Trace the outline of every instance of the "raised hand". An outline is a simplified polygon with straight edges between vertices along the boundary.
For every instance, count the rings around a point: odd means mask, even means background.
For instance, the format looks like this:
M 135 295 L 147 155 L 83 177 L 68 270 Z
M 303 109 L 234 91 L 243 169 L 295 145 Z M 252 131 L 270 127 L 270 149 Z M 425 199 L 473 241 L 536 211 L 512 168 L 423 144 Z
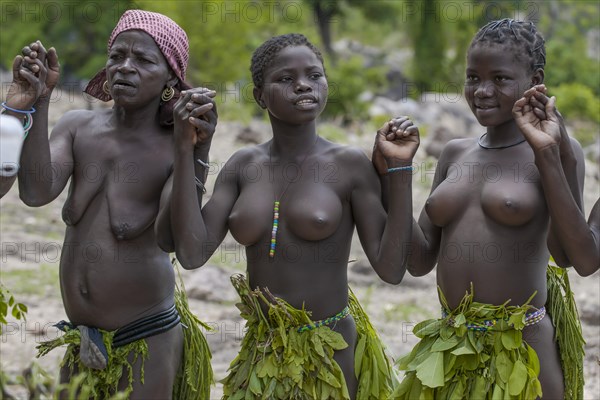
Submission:
M 534 107 L 534 111 L 539 118 L 543 120 L 546 119 L 545 108 L 549 98 L 546 94 L 547 90 L 545 85 L 541 84 L 534 87 L 537 90 L 531 94 L 530 104 Z M 555 104 L 554 111 L 558 118 L 560 129 L 560 150 L 561 156 L 572 152 L 571 145 L 571 141 L 568 135 L 562 114 L 558 110 Z
M 418 129 L 408 117 L 399 117 L 386 122 L 377 133 L 373 155 L 373 162 L 380 174 L 387 172 L 387 168 L 402 164 L 410 164 L 419 146 L 420 141 Z
M 547 95 L 547 89 L 544 84 L 540 84 L 534 86 L 525 92 L 524 97 L 528 97 L 530 100 L 530 104 L 533 108 L 533 112 L 542 120 L 546 120 L 545 106 L 549 98 Z
M 42 43 L 38 40 L 30 45 L 31 52 L 30 55 L 25 57 L 25 62 L 29 63 L 33 62 L 34 64 L 39 66 L 40 76 L 41 78 L 41 73 L 45 73 L 44 85 L 39 98 L 49 98 L 53 90 L 57 85 L 60 75 L 60 67 L 56 51 L 53 46 L 48 50 L 46 50 Z
M 218 116 L 216 106 L 214 99 L 216 92 L 206 88 L 194 88 L 182 92 L 174 108 L 174 115 L 175 133 L 176 141 L 181 144 L 199 146 L 206 143 L 210 143 L 216 127 Z
M 558 145 L 561 141 L 561 125 L 555 105 L 556 97 L 552 97 L 546 100 L 546 96 L 534 87 L 525 92 L 523 97 L 516 102 L 513 108 L 513 115 L 517 124 L 530 145 L 535 150 L 539 150 L 553 144 Z M 544 112 L 539 111 L 539 106 L 535 106 L 536 102 L 544 105 Z
M 58 82 L 60 74 L 60 67 L 57 54 L 54 48 L 51 48 L 47 51 L 39 40 L 23 48 L 22 54 L 15 57 L 12 68 L 13 72 L 13 79 L 7 95 L 6 103 L 13 108 L 25 110 L 30 108 L 40 99 L 49 99 L 52 91 Z
M 388 130 L 389 128 L 389 122 L 386 122 L 383 126 L 376 134 L 372 152 L 372 162 L 377 171 L 379 175 L 386 175 L 388 167 L 387 163 L 378 145 L 379 136 L 379 131 Z

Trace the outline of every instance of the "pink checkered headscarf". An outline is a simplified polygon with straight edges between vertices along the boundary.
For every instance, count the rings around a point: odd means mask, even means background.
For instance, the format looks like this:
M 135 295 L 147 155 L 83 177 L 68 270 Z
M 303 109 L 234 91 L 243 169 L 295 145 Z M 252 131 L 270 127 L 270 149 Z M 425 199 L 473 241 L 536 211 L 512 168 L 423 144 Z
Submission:
M 182 83 L 184 82 L 189 56 L 189 47 L 188 38 L 184 30 L 171 19 L 161 14 L 142 10 L 128 10 L 121 17 L 111 34 L 108 43 L 108 49 L 109 51 L 118 35 L 124 31 L 133 30 L 141 30 L 151 36 L 161 51 L 171 68 Z M 107 101 L 111 100 L 111 96 L 107 94 L 102 90 L 102 86 L 106 78 L 106 70 L 102 69 L 86 86 L 85 92 L 103 101 Z

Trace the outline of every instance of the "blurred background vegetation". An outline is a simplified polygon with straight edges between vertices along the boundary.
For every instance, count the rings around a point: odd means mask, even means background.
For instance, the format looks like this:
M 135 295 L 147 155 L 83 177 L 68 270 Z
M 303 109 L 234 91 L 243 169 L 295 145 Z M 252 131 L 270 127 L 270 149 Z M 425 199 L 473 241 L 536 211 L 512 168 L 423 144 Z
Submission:
M 405 85 L 405 95 L 415 98 L 425 91 L 461 90 L 464 79 L 465 53 L 472 37 L 479 27 L 491 20 L 507 17 L 535 22 L 545 37 L 547 51 L 546 84 L 557 97 L 560 110 L 568 118 L 579 118 L 594 124 L 588 133 L 594 136 L 600 123 L 600 47 L 600 1 L 524 1 L 350 0 L 263 0 L 231 1 L 221 0 L 199 1 L 182 0 L 170 1 L 134 0 L 106 1 L 11 1 L 1 0 L 0 66 L 10 71 L 13 58 L 25 44 L 40 38 L 46 46 L 56 46 L 61 61 L 63 82 L 84 84 L 105 64 L 107 38 L 123 11 L 134 7 L 167 14 L 185 29 L 190 39 L 190 63 L 187 77 L 191 84 L 213 87 L 230 100 L 220 111 L 223 117 L 242 120 L 252 118 L 259 110 L 253 104 L 249 62 L 253 50 L 270 36 L 290 32 L 301 32 L 323 50 L 331 88 L 330 101 L 323 117 L 346 123 L 366 118 L 369 97 L 363 94 L 385 95 L 396 78 Z M 362 51 L 351 51 L 358 46 Z

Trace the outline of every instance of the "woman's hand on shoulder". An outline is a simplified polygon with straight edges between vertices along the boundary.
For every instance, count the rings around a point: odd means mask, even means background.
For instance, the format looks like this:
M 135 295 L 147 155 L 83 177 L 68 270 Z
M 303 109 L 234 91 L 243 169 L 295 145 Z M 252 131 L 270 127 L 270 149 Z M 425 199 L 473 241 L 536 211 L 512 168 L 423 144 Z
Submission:
M 56 51 L 53 47 L 47 50 L 39 40 L 22 48 L 22 54 L 15 57 L 12 67 L 13 73 L 13 79 L 9 89 L 6 101 L 10 107 L 22 110 L 29 109 L 40 99 L 49 100 L 51 94 L 58 81 L 60 74 L 60 66 Z
M 216 128 L 218 117 L 216 106 L 214 99 L 216 92 L 206 88 L 195 88 L 183 91 L 174 108 L 174 119 L 176 140 L 183 144 L 189 144 L 195 146 L 199 146 L 206 143 L 210 143 Z
M 399 117 L 386 122 L 377 132 L 373 157 L 373 161 L 377 169 L 380 174 L 387 172 L 387 168 L 398 164 L 412 163 L 412 160 L 419 146 L 420 140 L 418 127 L 407 117 Z

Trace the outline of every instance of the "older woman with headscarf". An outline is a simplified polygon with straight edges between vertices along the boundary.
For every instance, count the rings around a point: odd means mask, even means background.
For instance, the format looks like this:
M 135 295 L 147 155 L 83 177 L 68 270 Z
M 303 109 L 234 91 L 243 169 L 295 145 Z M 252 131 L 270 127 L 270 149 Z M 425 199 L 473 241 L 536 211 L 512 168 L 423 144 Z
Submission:
M 21 119 L 28 133 L 23 146 L 19 179 L 20 198 L 29 206 L 42 206 L 56 199 L 70 179 L 69 193 L 62 214 L 67 226 L 60 264 L 61 291 L 68 321 L 57 324 L 66 334 L 39 346 L 41 355 L 63 344 L 69 345 L 61 367 L 61 382 L 72 386 L 77 381 L 79 396 L 103 399 L 123 390 L 128 398 L 208 399 L 212 375 L 209 350 L 199 328 L 200 321 L 190 313 L 184 295 L 177 287 L 169 255 L 157 246 L 157 237 L 161 237 L 161 243 L 169 243 L 170 224 L 163 224 L 164 232 L 155 231 L 156 218 L 169 219 L 168 201 L 173 168 L 177 168 L 173 150 L 177 145 L 177 132 L 195 132 L 198 139 L 189 160 L 176 161 L 196 163 L 195 176 L 191 176 L 189 184 L 197 186 L 198 202 L 201 202 L 208 149 L 217 121 L 214 92 L 201 88 L 191 89 L 184 81 L 188 58 L 188 42 L 186 34 L 175 22 L 163 15 L 139 10 L 129 10 L 122 16 L 109 39 L 107 66 L 89 82 L 86 93 L 105 101 L 112 99 L 115 105 L 110 109 L 68 111 L 59 121 L 48 140 L 48 112 L 51 94 L 59 79 L 59 61 L 54 47 L 46 50 L 39 40 L 24 48 L 13 64 L 13 82 L 3 111 Z M 41 169 L 49 173 L 35 174 Z

